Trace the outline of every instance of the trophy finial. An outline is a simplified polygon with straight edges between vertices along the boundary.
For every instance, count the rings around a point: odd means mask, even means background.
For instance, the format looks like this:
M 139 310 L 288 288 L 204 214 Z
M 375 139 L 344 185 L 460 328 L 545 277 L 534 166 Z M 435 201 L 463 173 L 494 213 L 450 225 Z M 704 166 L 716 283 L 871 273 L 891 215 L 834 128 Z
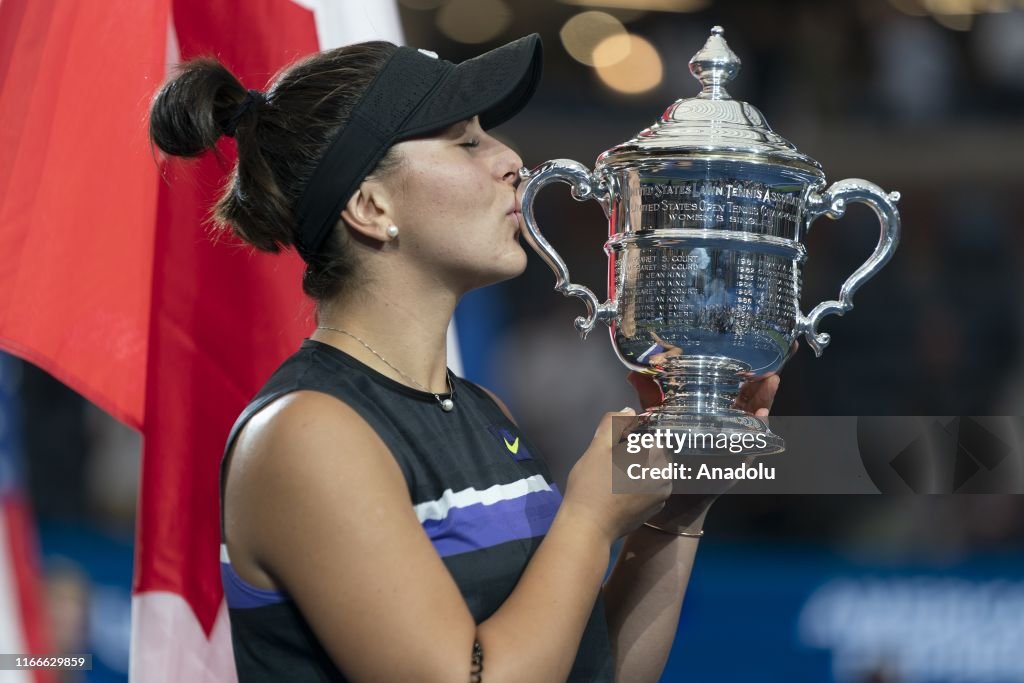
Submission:
M 703 90 L 698 97 L 702 99 L 722 100 L 731 98 L 723 86 L 734 79 L 740 69 L 741 61 L 729 47 L 724 38 L 724 29 L 720 26 L 714 26 L 711 31 L 711 35 L 703 47 L 689 62 L 690 73 L 703 84 Z

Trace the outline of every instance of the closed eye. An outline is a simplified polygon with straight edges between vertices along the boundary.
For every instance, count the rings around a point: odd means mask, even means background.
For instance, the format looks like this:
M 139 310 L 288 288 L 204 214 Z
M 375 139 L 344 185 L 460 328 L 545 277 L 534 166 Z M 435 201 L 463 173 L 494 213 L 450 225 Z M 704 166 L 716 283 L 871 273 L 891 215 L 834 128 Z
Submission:
M 474 148 L 479 146 L 480 142 L 478 139 L 472 139 L 464 143 L 461 143 L 460 146 Z

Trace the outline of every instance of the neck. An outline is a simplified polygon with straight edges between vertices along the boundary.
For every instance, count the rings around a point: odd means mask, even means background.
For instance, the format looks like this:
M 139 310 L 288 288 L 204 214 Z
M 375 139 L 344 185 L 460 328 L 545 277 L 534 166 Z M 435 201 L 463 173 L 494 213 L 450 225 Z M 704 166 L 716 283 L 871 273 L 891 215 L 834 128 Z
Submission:
M 370 288 L 325 307 L 325 313 L 318 325 L 344 330 L 360 339 L 387 362 L 383 362 L 365 346 L 347 335 L 318 328 L 310 337 L 338 348 L 385 375 L 404 384 L 410 384 L 403 373 L 435 394 L 448 393 L 447 376 L 447 332 L 457 301 L 456 296 L 439 291 L 437 287 L 429 288 L 391 278 L 374 281 L 375 285 L 385 281 L 390 284 Z

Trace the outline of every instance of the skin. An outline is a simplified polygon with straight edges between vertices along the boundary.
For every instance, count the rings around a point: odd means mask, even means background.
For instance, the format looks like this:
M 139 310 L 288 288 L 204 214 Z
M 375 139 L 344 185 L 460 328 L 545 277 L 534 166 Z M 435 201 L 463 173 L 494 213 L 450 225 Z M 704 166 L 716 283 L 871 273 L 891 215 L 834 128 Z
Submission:
M 352 681 L 418 680 L 425 683 L 469 680 L 473 639 L 482 643 L 487 683 L 565 681 L 598 593 L 604 589 L 619 681 L 656 680 L 662 666 L 647 661 L 667 653 L 674 632 L 696 541 L 637 527 L 655 515 L 702 521 L 708 503 L 690 501 L 666 508 L 671 486 L 646 494 L 611 494 L 612 412 L 599 423 L 593 441 L 571 471 L 562 504 L 549 531 L 510 597 L 488 620 L 475 624 L 457 587 L 416 518 L 402 473 L 379 437 L 350 407 L 326 394 L 302 391 L 283 396 L 256 415 L 241 432 L 232 452 L 225 493 L 225 538 L 236 572 L 253 586 L 289 592 L 334 661 Z M 366 179 L 342 212 L 338 228 L 345 231 L 361 265 L 355 289 L 324 307 L 323 324 L 346 329 L 365 340 L 385 358 L 431 391 L 446 392 L 446 332 L 457 301 L 468 290 L 519 275 L 526 266 L 526 255 L 518 240 L 518 216 L 508 213 L 516 204 L 516 171 L 523 163 L 516 153 L 481 129 L 475 118 L 434 135 L 397 144 L 401 163 L 386 175 Z M 311 337 L 335 346 L 398 382 L 409 383 L 357 342 L 344 335 L 319 330 Z M 625 549 L 606 585 L 602 584 L 613 541 L 628 534 Z M 761 393 L 753 392 L 750 407 L 766 409 Z M 385 234 L 392 223 L 400 228 L 397 240 Z

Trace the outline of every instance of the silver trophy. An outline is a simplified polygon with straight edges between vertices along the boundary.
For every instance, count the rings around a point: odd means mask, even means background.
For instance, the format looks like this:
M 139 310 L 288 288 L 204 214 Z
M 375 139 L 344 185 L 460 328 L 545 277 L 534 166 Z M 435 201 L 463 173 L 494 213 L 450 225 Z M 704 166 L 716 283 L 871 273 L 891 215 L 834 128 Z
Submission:
M 703 87 L 696 97 L 676 100 L 650 128 L 599 155 L 593 172 L 574 160 L 557 159 L 523 172 L 522 211 L 528 241 L 556 274 L 556 291 L 583 299 L 589 314 L 574 321 L 584 339 L 598 322 L 608 323 L 615 353 L 629 368 L 651 374 L 664 392 L 663 405 L 641 416 L 649 428 L 750 436 L 746 453 L 762 455 L 784 451 L 784 440 L 771 432 L 766 421 L 732 407 L 742 382 L 778 372 L 792 353 L 801 334 L 819 357 L 831 338 L 817 327 L 826 316 L 851 310 L 853 293 L 889 261 L 900 239 L 899 193 L 888 193 L 864 179 L 844 179 L 827 187 L 821 165 L 774 132 L 757 108 L 731 98 L 724 87 L 739 73 L 740 61 L 724 41 L 722 27 L 715 27 L 703 48 L 690 61 L 690 71 Z M 565 262 L 544 237 L 534 217 L 533 204 L 538 191 L 552 182 L 569 183 L 574 199 L 599 201 L 608 219 L 609 299 L 602 304 L 589 288 L 571 282 Z M 849 202 L 862 202 L 873 208 L 882 226 L 875 252 L 843 283 L 838 300 L 824 301 L 804 315 L 800 309 L 801 265 L 808 256 L 803 241 L 813 221 L 821 216 L 840 218 Z

